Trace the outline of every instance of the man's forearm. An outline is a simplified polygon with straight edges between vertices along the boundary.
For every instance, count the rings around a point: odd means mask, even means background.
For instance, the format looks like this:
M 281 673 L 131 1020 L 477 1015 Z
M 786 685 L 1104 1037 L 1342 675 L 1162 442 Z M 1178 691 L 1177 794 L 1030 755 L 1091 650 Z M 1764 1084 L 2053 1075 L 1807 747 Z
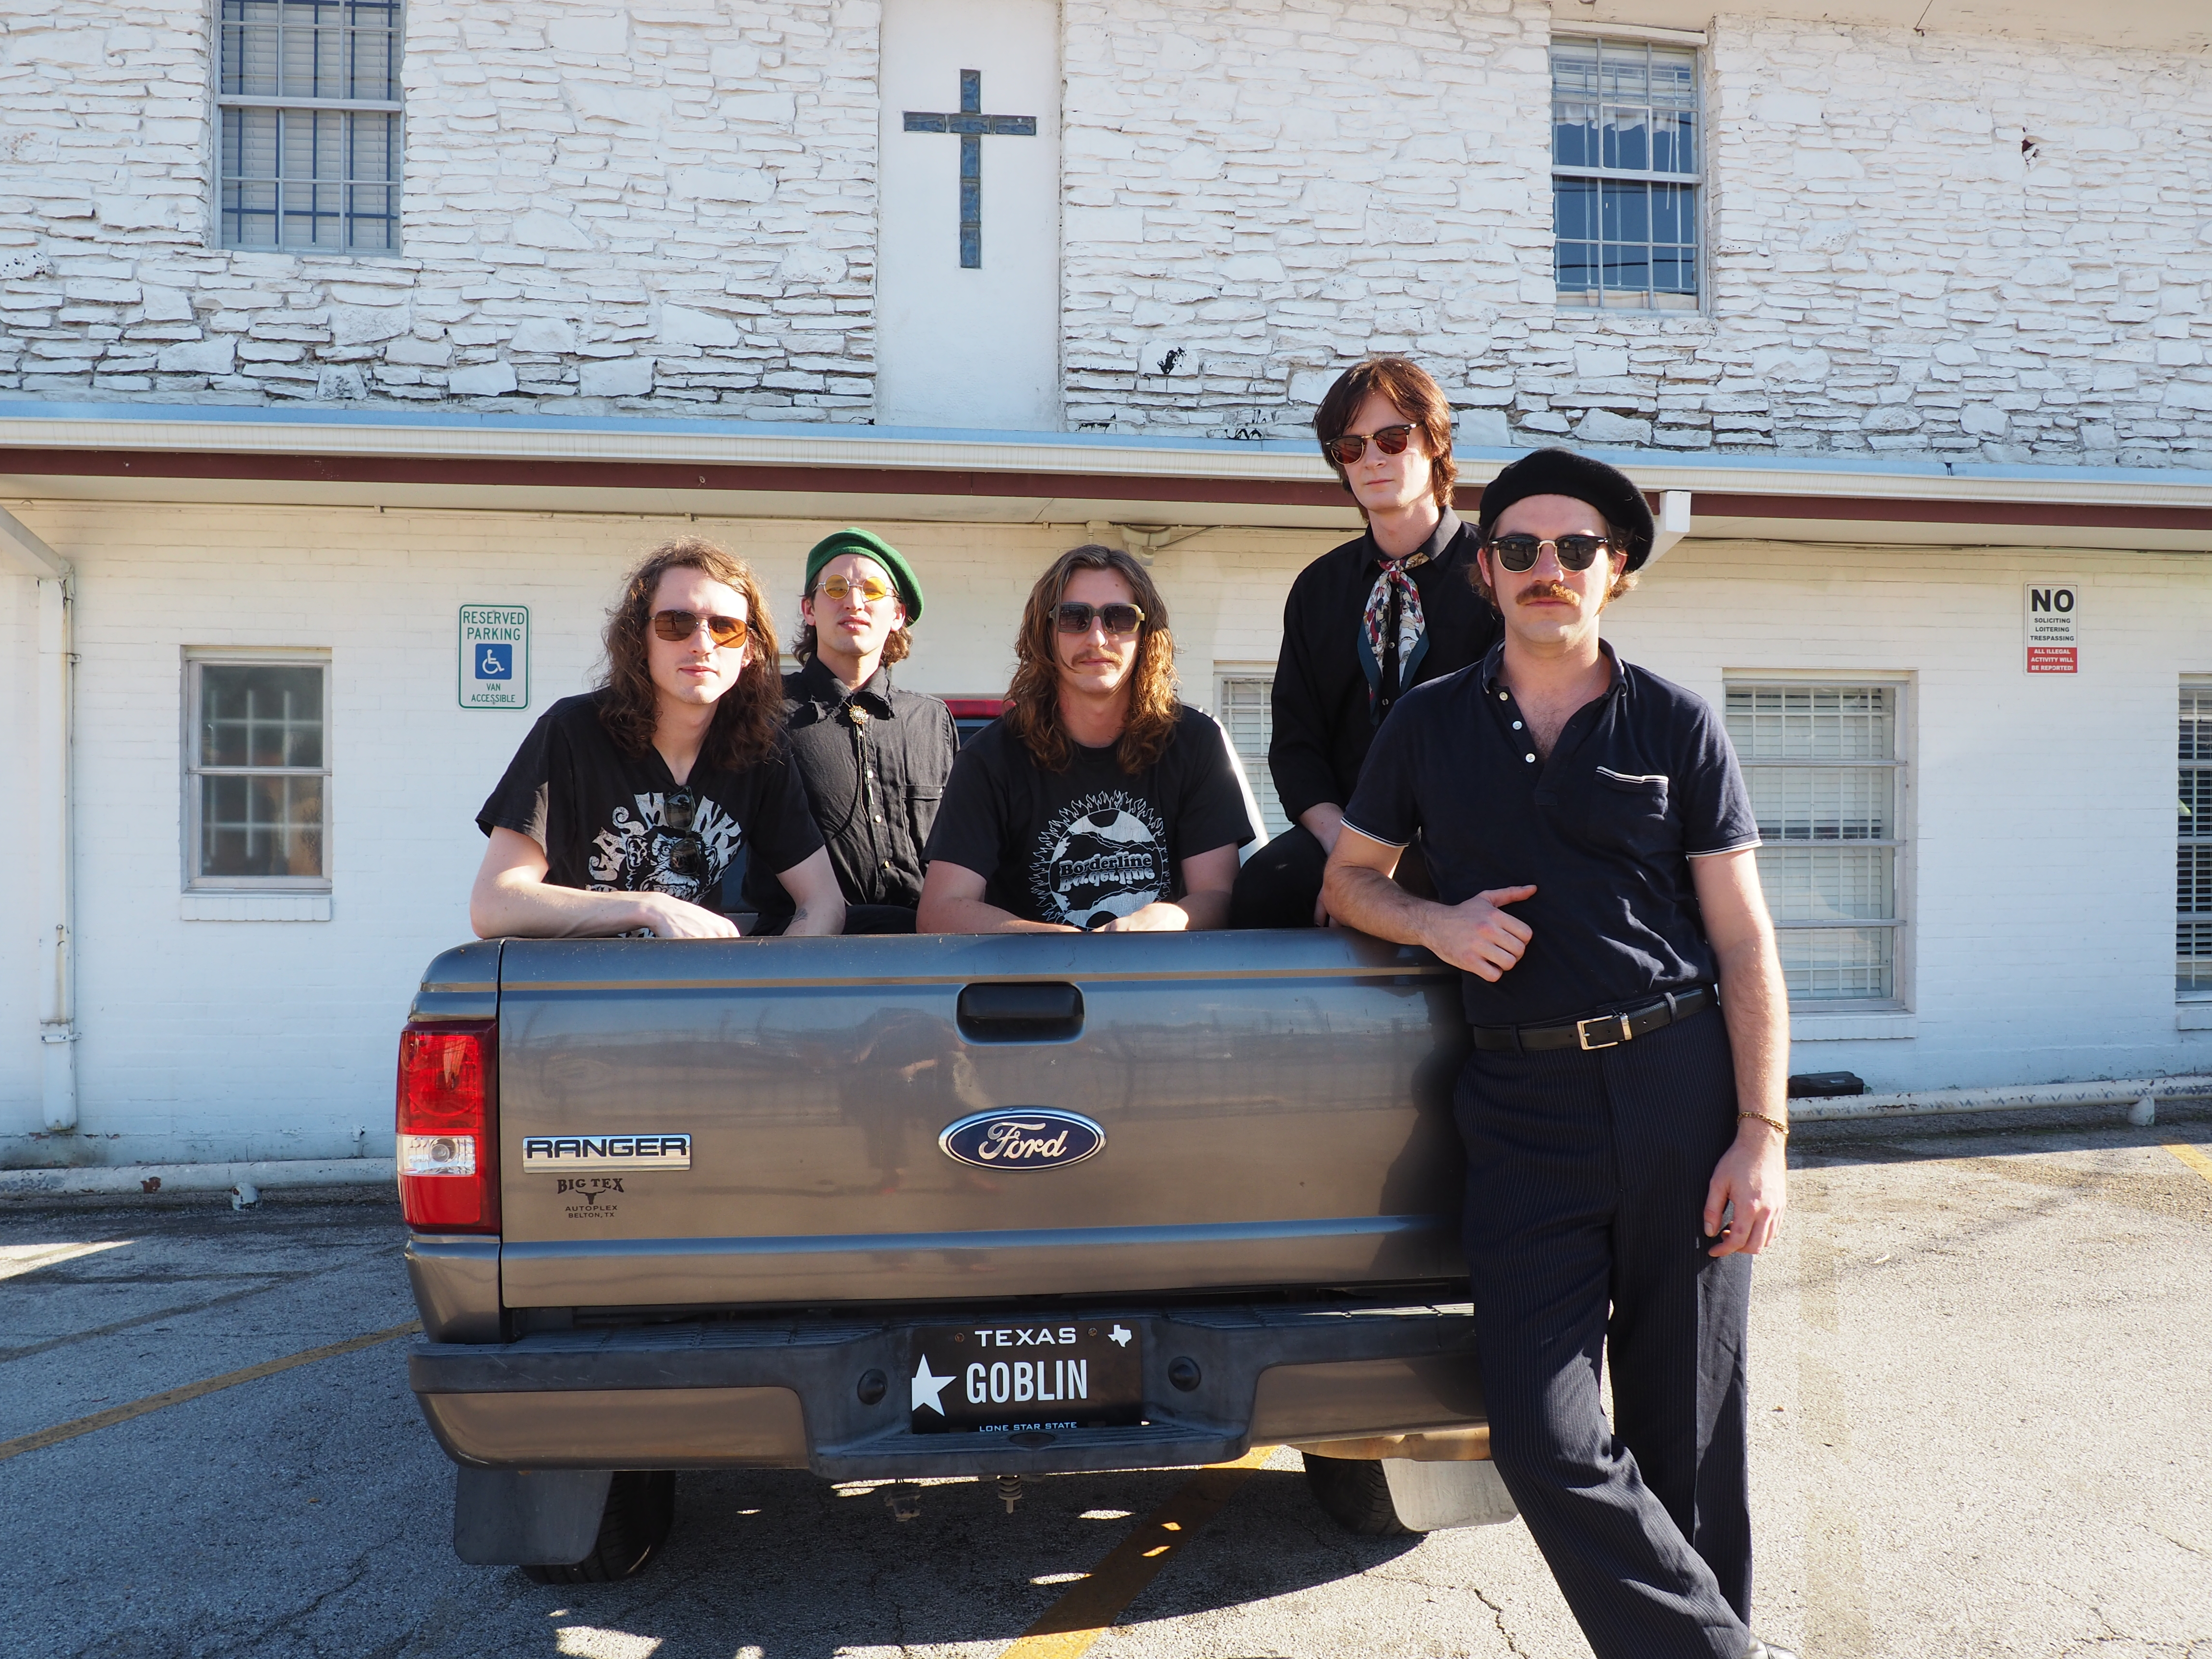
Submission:
M 1718 969 L 1721 1006 L 1729 1033 L 1741 1110 L 1786 1121 L 1789 1027 L 1787 990 L 1770 935 L 1741 942 L 1720 957 Z
M 1389 876 L 1364 865 L 1332 865 L 1324 876 L 1323 897 L 1332 916 L 1360 932 L 1399 943 L 1426 946 L 1428 915 L 1445 908 L 1408 894 Z
M 1325 853 L 1333 852 L 1342 828 L 1345 814 L 1341 805 L 1331 802 L 1321 802 L 1298 813 L 1298 821 L 1321 844 Z
M 846 915 L 846 908 L 841 896 L 825 899 L 818 898 L 798 902 L 785 931 L 785 936 L 830 936 L 842 933 Z
M 980 899 L 928 898 L 927 895 L 917 916 L 917 931 L 924 933 L 969 934 L 1020 933 L 1080 932 L 1066 924 L 1033 922 Z
M 520 937 L 561 938 L 612 936 L 652 924 L 633 893 L 588 891 L 544 882 L 484 880 L 478 883 L 471 897 L 471 922 L 481 938 Z

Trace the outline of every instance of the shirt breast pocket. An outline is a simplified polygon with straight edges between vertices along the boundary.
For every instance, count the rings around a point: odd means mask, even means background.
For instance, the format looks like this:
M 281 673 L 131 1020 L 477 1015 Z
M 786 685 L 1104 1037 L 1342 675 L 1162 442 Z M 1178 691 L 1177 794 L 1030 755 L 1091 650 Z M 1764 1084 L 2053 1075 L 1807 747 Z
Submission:
M 919 854 L 927 842 L 940 806 L 944 792 L 942 787 L 931 788 L 914 787 L 908 791 L 908 799 L 910 827 L 915 853 Z
M 1661 854 L 1679 844 L 1679 833 L 1670 814 L 1670 778 L 1665 774 L 1629 774 L 1601 765 L 1595 769 L 1595 785 L 1589 796 L 1589 831 L 1593 842 L 1637 856 Z

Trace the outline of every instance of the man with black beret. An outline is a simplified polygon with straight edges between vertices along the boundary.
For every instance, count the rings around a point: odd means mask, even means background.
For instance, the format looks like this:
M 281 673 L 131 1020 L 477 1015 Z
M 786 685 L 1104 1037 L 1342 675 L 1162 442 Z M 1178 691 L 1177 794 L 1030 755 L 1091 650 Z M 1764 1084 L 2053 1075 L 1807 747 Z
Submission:
M 908 561 L 887 541 L 863 529 L 845 528 L 822 539 L 808 552 L 800 608 L 804 626 L 793 648 L 801 667 L 783 678 L 786 728 L 793 760 L 847 902 L 847 933 L 912 933 L 925 867 L 923 854 L 958 745 L 953 718 L 941 700 L 894 687 L 890 669 L 912 650 L 911 626 L 922 614 L 923 593 Z M 761 913 L 757 932 L 775 933 L 789 917 L 790 903 L 773 878 L 749 874 L 745 896 Z
M 1427 948 L 1459 968 L 1474 1044 L 1454 1098 L 1468 1166 L 1463 1225 L 1495 1462 L 1599 1659 L 1729 1659 L 1780 1653 L 1752 1636 L 1745 1339 L 1753 1257 L 1771 1241 L 1784 1204 L 1788 1002 L 1755 864 L 1758 823 L 1722 722 L 1697 696 L 1621 659 L 1599 634 L 1601 611 L 1631 587 L 1652 545 L 1652 518 L 1639 490 L 1613 467 L 1553 448 L 1516 460 L 1486 489 L 1480 507 L 1476 568 L 1504 631 L 1482 662 L 1408 692 L 1376 737 L 1326 872 L 1326 902 L 1352 927 Z M 1418 833 L 1439 896 L 1414 897 L 1389 878 Z M 1607 1425 L 1599 1380 L 1609 1363 L 1616 1414 Z

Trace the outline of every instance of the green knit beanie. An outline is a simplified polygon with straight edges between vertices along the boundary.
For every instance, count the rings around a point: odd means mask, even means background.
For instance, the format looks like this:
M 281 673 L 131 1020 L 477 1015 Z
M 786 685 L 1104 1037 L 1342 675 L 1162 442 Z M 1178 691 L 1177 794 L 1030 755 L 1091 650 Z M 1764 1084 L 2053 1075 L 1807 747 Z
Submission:
M 919 621 L 922 613 L 923 594 L 913 571 L 903 556 L 882 538 L 865 530 L 848 526 L 818 541 L 808 554 L 805 565 L 805 592 L 812 593 L 820 572 L 830 561 L 847 554 L 858 554 L 875 561 L 890 575 L 902 601 L 908 623 Z

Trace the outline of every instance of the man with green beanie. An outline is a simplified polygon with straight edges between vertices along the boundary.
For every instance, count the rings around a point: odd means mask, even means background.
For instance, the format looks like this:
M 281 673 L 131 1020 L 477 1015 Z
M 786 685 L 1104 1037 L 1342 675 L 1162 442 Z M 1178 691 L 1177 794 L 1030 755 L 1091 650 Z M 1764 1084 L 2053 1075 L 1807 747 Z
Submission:
M 951 712 L 939 699 L 894 688 L 890 669 L 912 650 L 911 626 L 922 614 L 922 591 L 907 559 L 880 537 L 850 527 L 821 539 L 808 554 L 800 608 L 804 625 L 793 648 L 801 667 L 782 678 L 790 751 L 847 902 L 847 933 L 912 932 L 925 870 L 922 855 L 959 743 Z M 775 933 L 788 921 L 791 902 L 773 875 L 749 872 L 744 893 L 761 915 L 756 932 Z

